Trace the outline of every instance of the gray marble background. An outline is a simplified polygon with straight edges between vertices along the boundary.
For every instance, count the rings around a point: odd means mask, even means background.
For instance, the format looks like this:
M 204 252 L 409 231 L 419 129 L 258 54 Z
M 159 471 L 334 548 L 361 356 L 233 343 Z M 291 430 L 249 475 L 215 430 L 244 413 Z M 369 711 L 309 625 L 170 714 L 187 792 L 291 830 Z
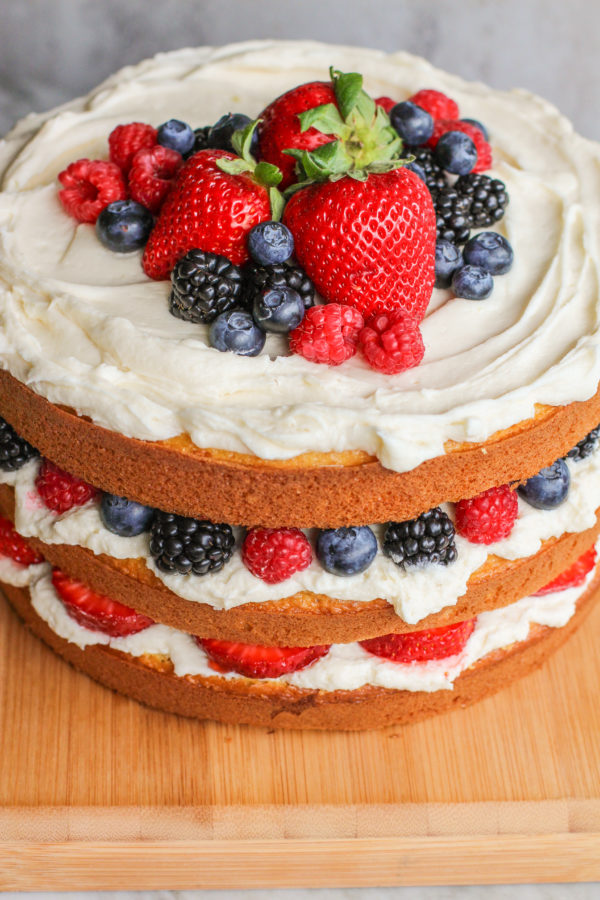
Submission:
M 0 134 L 26 112 L 45 109 L 86 91 L 123 64 L 132 63 L 158 51 L 205 43 L 217 44 L 260 37 L 283 38 L 309 38 L 419 53 L 446 70 L 502 88 L 525 87 L 549 98 L 571 118 L 579 131 L 591 138 L 600 139 L 600 4 L 595 0 L 0 0 Z M 215 896 L 227 900 L 256 900 L 267 896 L 284 900 L 398 900 L 600 900 L 600 884 L 450 888 L 414 888 L 290 891 L 125 893 L 93 896 L 129 900 L 196 900 Z M 52 895 L 30 895 L 48 900 Z M 71 894 L 76 899 L 93 895 Z

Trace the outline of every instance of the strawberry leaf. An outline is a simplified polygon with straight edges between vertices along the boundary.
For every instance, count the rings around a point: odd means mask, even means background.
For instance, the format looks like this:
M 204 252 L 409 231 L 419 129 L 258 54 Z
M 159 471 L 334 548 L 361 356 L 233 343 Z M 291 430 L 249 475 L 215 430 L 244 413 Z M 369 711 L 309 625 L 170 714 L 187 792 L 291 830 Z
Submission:
M 247 172 L 252 172 L 255 167 L 245 160 L 240 158 L 231 159 L 227 158 L 221 158 L 216 161 L 216 165 L 223 171 L 231 175 L 238 175 Z
M 277 186 L 281 181 L 283 177 L 281 172 L 278 167 L 266 162 L 261 162 L 256 165 L 254 172 L 254 177 L 262 184 L 268 187 Z
M 331 75 L 338 105 L 342 118 L 346 119 L 352 110 L 356 106 L 362 92 L 363 78 L 359 73 L 342 73 L 331 69 Z
M 333 134 L 340 136 L 345 126 L 338 110 L 333 103 L 318 106 L 299 114 L 302 133 L 312 127 L 325 134 Z
M 260 120 L 257 119 L 246 126 L 245 128 L 237 130 L 233 135 L 231 141 L 234 151 L 243 159 L 250 163 L 255 164 L 255 160 L 251 153 L 251 147 L 253 135 L 258 125 Z
M 269 196 L 271 208 L 271 213 L 273 221 L 279 221 L 281 218 L 285 204 L 284 198 L 280 191 L 274 186 L 269 189 Z

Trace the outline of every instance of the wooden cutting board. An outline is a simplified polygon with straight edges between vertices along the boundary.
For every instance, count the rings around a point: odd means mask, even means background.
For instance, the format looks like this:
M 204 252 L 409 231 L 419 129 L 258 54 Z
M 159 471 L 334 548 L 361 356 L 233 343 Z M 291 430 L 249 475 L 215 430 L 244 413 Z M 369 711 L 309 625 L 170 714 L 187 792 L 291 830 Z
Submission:
M 600 652 L 600 603 L 573 638 L 541 670 L 479 705 L 409 727 L 364 734 L 287 733 L 190 721 L 145 709 L 77 674 L 27 632 L 4 601 L 0 601 L 0 888 L 7 890 L 148 889 L 385 885 L 600 880 Z

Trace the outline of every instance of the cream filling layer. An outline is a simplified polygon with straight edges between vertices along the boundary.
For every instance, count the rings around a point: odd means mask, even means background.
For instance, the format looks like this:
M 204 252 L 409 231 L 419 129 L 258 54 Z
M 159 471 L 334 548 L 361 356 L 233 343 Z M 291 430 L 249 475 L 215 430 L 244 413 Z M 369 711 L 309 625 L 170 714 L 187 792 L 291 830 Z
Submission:
M 527 639 L 532 623 L 555 628 L 564 626 L 574 614 L 577 601 L 589 585 L 594 575 L 592 570 L 582 586 L 538 597 L 526 597 L 504 608 L 484 613 L 477 617 L 475 628 L 461 653 L 445 659 L 420 663 L 397 663 L 371 655 L 357 643 L 332 645 L 327 655 L 304 669 L 277 679 L 260 679 L 264 681 L 286 682 L 299 688 L 329 691 L 354 690 L 366 685 L 409 691 L 425 691 L 450 690 L 458 676 L 476 662 L 494 651 Z M 24 570 L 9 560 L 0 560 L 0 580 L 21 587 L 25 572 L 33 607 L 37 613 L 57 635 L 81 648 L 100 644 L 133 656 L 156 655 L 168 657 L 173 664 L 175 674 L 180 677 L 189 676 L 216 677 L 206 654 L 190 635 L 164 625 L 156 625 L 124 638 L 113 638 L 103 633 L 82 627 L 67 613 L 52 584 L 49 565 L 45 564 Z M 235 680 L 243 677 L 235 673 L 225 673 L 217 677 Z
M 455 603 L 466 591 L 469 578 L 491 554 L 511 561 L 538 553 L 543 541 L 571 532 L 581 532 L 593 526 L 600 503 L 600 451 L 579 462 L 567 462 L 572 477 L 567 501 L 554 510 L 536 510 L 519 498 L 519 515 L 509 537 L 490 545 L 477 545 L 457 535 L 458 559 L 450 566 L 433 565 L 423 569 L 401 569 L 379 550 L 371 566 L 361 574 L 345 578 L 326 573 L 316 558 L 307 569 L 276 585 L 269 585 L 250 573 L 243 563 L 239 549 L 242 534 L 237 530 L 237 551 L 221 571 L 203 576 L 165 574 L 158 569 L 148 551 L 148 533 L 127 539 L 113 534 L 103 526 L 96 501 L 58 515 L 47 509 L 35 489 L 35 478 L 40 461 L 33 460 L 17 472 L 0 473 L 0 482 L 14 485 L 16 506 L 15 527 L 26 537 L 36 537 L 46 543 L 76 545 L 120 559 L 139 558 L 177 596 L 224 610 L 248 603 L 258 603 L 282 599 L 303 591 L 325 595 L 340 600 L 368 601 L 385 598 L 406 623 L 415 624 L 427 616 Z M 385 525 L 373 525 L 381 546 Z M 314 547 L 316 533 L 306 531 Z M 447 512 L 453 516 L 451 505 L 446 505 Z
M 163 54 L 115 74 L 87 96 L 54 111 L 22 120 L 0 145 L 0 365 L 50 401 L 67 405 L 111 430 L 150 441 L 187 433 L 196 445 L 254 454 L 265 459 L 287 459 L 304 452 L 361 449 L 378 457 L 387 468 L 403 471 L 444 452 L 444 441 L 479 441 L 534 414 L 536 404 L 562 405 L 592 397 L 600 380 L 599 271 L 600 253 L 600 149 L 579 136 L 549 103 L 523 91 L 503 92 L 464 82 L 412 56 L 302 42 L 265 41 Z M 359 356 L 334 369 L 282 353 L 282 342 L 269 337 L 265 352 L 252 359 L 219 352 L 207 346 L 206 328 L 175 319 L 168 311 L 169 284 L 152 282 L 143 275 L 139 254 L 113 255 L 100 244 L 91 225 L 78 225 L 60 208 L 55 177 L 68 163 L 80 157 L 106 157 L 108 134 L 117 124 L 137 120 L 158 123 L 175 116 L 196 125 L 213 122 L 228 108 L 256 115 L 273 97 L 296 84 L 326 77 L 331 64 L 343 70 L 362 70 L 368 91 L 401 99 L 422 87 L 438 88 L 458 100 L 462 115 L 482 120 L 491 130 L 495 164 L 492 174 L 504 179 L 512 201 L 499 227 L 515 248 L 515 265 L 508 275 L 497 278 L 492 296 L 482 304 L 454 298 L 436 290 L 422 328 L 427 353 L 421 366 L 394 377 L 370 369 Z

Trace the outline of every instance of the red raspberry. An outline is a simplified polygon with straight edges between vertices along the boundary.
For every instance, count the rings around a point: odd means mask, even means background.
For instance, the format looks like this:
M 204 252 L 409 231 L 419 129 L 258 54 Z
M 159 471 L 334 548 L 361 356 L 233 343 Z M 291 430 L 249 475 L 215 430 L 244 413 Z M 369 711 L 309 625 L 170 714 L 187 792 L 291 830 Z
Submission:
M 308 567 L 312 561 L 312 552 L 310 544 L 303 532 L 296 528 L 255 528 L 248 532 L 242 546 L 242 560 L 251 573 L 269 584 L 281 583 L 295 573 Z
M 327 653 L 330 645 L 306 647 L 276 647 L 245 644 L 212 639 L 203 639 L 196 637 L 197 642 L 214 662 L 213 668 L 223 672 L 234 671 L 248 678 L 275 678 L 283 674 L 300 670 Z
M 426 145 L 430 147 L 435 148 L 440 137 L 445 133 L 449 131 L 459 131 L 469 136 L 474 142 L 477 152 L 477 161 L 472 171 L 478 173 L 489 169 L 492 165 L 492 150 L 479 128 L 461 120 L 454 120 L 448 119 L 439 119 L 435 121 L 433 133 Z
M 97 489 L 56 466 L 48 460 L 44 458 L 35 481 L 36 487 L 39 494 L 48 508 L 58 513 L 64 513 L 73 507 L 82 505 L 96 497 L 98 493 Z
M 361 313 L 354 308 L 345 304 L 331 303 L 309 308 L 300 324 L 290 332 L 290 349 L 310 361 L 335 366 L 352 357 L 357 351 L 359 333 L 364 323 Z
M 100 213 L 108 204 L 126 198 L 127 193 L 121 170 L 113 162 L 83 159 L 72 163 L 64 170 L 59 173 L 58 178 L 63 187 L 59 192 L 59 197 L 67 213 L 83 223 L 94 223 Z
M 134 122 L 117 126 L 108 137 L 110 160 L 117 165 L 126 176 L 129 171 L 135 154 L 142 148 L 151 148 L 157 144 L 157 129 L 150 125 L 138 122 Z
M 359 334 L 359 342 L 364 356 L 371 367 L 387 374 L 396 374 L 418 365 L 422 360 L 424 353 L 424 345 L 417 321 L 402 310 L 395 310 L 389 313 L 382 313 L 371 316 Z
M 392 109 L 396 104 L 398 102 L 389 97 L 385 96 L 382 96 L 375 99 L 376 105 L 382 107 L 388 115 Z
M 402 634 L 390 634 L 360 642 L 361 646 L 374 655 L 403 663 L 420 662 L 451 657 L 461 652 L 474 629 L 476 620 L 472 619 L 455 624 L 438 628 Z
M 575 561 L 571 566 L 552 581 L 536 592 L 534 596 L 539 596 L 577 586 L 581 585 L 585 580 L 586 575 L 593 569 L 596 563 L 596 551 L 593 546 Z
M 130 194 L 133 199 L 154 213 L 158 212 L 171 189 L 175 176 L 183 162 L 181 154 L 174 150 L 159 145 L 139 150 L 135 155 L 129 172 L 128 183 Z
M 155 624 L 153 620 L 120 603 L 100 594 L 95 593 L 86 585 L 69 577 L 56 567 L 52 573 L 52 582 L 68 614 L 82 626 L 91 630 L 99 631 L 114 637 L 122 637 L 139 632 Z
M 457 103 L 443 93 L 439 91 L 431 89 L 425 89 L 419 91 L 410 97 L 409 101 L 419 106 L 430 114 L 435 119 L 458 119 L 459 113 L 459 109 Z
M 39 554 L 31 548 L 27 542 L 15 529 L 12 523 L 7 518 L 0 517 L 0 556 L 8 557 L 17 563 L 23 566 L 28 566 L 40 563 L 44 561 L 44 557 Z
M 490 544 L 509 536 L 518 514 L 518 501 L 516 493 L 509 484 L 491 488 L 470 499 L 463 500 L 457 503 L 455 509 L 455 525 L 457 533 L 474 543 Z

